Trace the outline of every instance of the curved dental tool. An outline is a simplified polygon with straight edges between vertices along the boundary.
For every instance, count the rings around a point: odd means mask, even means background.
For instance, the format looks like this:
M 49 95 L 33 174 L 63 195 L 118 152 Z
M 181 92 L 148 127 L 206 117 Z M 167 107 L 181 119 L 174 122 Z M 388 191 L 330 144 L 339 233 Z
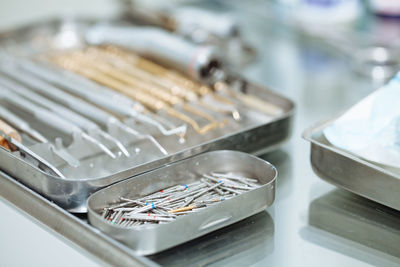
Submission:
M 76 136 L 80 136 L 84 140 L 90 143 L 104 151 L 109 156 L 114 159 L 116 158 L 115 154 L 109 150 L 106 146 L 87 134 L 82 130 L 74 124 L 67 120 L 27 100 L 14 93 L 10 90 L 6 89 L 5 90 L 4 87 L 0 89 L 0 97 L 16 107 L 24 111 L 29 113 L 44 124 L 45 124 L 56 129 L 64 134 L 69 136 L 74 139 Z
M 62 117 L 70 121 L 85 131 L 90 134 L 97 134 L 103 138 L 112 142 L 119 148 L 126 157 L 129 157 L 130 155 L 124 145 L 118 140 L 109 134 L 103 131 L 98 125 L 82 116 L 62 106 L 51 101 L 46 98 L 41 96 L 18 84 L 8 79 L 0 78 L 0 84 L 7 87 L 12 90 L 19 95 L 28 99 L 33 102 L 46 108 L 52 111 Z
M 16 73 L 22 73 L 14 70 L 14 71 L 10 68 L 0 67 L 0 70 L 10 76 L 14 79 L 28 86 L 35 91 L 44 95 L 57 102 L 66 106 L 80 114 L 87 117 L 96 122 L 107 127 L 114 124 L 119 128 L 118 124 L 122 123 L 117 118 L 101 109 L 91 104 L 65 92 L 29 74 L 30 73 L 23 72 L 23 75 L 16 75 Z M 144 135 L 138 136 L 134 135 L 138 138 L 147 139 L 151 142 L 158 148 L 161 146 L 155 139 L 148 135 Z M 165 149 L 160 151 L 165 155 Z
M 116 90 L 140 102 L 148 108 L 156 112 L 160 110 L 165 110 L 168 114 L 181 120 L 191 125 L 195 131 L 201 134 L 204 134 L 219 126 L 219 123 L 212 119 L 210 123 L 202 127 L 200 127 L 196 121 L 190 117 L 172 108 L 169 103 L 164 102 L 153 95 L 146 89 L 140 88 L 144 90 L 132 90 L 137 88 L 128 85 L 110 76 L 106 76 L 105 73 L 90 67 L 89 65 L 83 65 L 84 61 L 77 64 L 70 60 L 69 57 L 64 57 L 60 56 L 55 59 L 56 63 L 66 64 L 67 61 L 70 69 L 93 80 Z M 74 60 L 78 60 L 75 56 Z
M 10 60 L 26 71 L 42 79 L 55 85 L 72 94 L 74 94 L 82 98 L 91 103 L 95 104 L 122 116 L 127 116 L 132 117 L 140 121 L 155 126 L 164 136 L 175 135 L 185 136 L 186 130 L 186 125 L 182 125 L 177 127 L 171 127 L 171 129 L 167 129 L 157 120 L 143 114 L 141 113 L 145 111 L 145 109 L 140 103 L 136 102 L 131 99 L 108 88 L 102 86 L 74 73 L 61 69 L 55 70 L 43 64 L 39 64 L 25 59 L 11 58 Z
M 161 76 L 156 76 L 145 70 L 140 68 L 134 64 L 130 64 L 119 57 L 117 55 L 96 47 L 91 47 L 87 49 L 87 54 L 97 59 L 99 58 L 114 68 L 135 78 L 143 81 L 152 86 L 157 86 L 166 90 L 172 94 L 182 98 L 183 99 L 188 102 L 195 102 L 200 105 L 215 112 L 226 113 L 231 114 L 235 121 L 239 121 L 241 117 L 239 112 L 232 103 L 221 102 L 214 98 L 206 100 L 202 98 L 205 94 L 201 95 L 197 92 L 186 87 L 186 88 L 173 81 Z M 212 95 L 210 90 L 206 95 Z M 210 104 L 209 102 L 215 103 L 215 105 Z
M 1 106 L 0 107 L 0 117 L 5 120 L 14 127 L 20 131 L 25 133 L 35 140 L 41 143 L 47 143 L 49 142 L 46 137 L 45 137 L 40 133 L 34 129 L 25 121 L 21 118 Z

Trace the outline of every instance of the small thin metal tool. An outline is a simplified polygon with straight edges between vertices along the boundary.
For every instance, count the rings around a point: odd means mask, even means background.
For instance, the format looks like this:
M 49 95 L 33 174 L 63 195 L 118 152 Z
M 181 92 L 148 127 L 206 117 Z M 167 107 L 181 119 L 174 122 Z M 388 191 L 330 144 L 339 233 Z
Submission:
M 46 137 L 45 137 L 40 133 L 34 129 L 25 121 L 8 110 L 0 106 L 0 118 L 4 119 L 5 120 L 14 127 L 21 131 L 25 133 L 35 140 L 42 143 L 47 143 L 48 141 Z
M 115 154 L 111 151 L 104 145 L 97 140 L 92 137 L 84 132 L 83 130 L 67 120 L 33 103 L 28 101 L 16 94 L 9 90 L 2 88 L 0 91 L 0 97 L 20 109 L 31 114 L 43 123 L 47 125 L 56 129 L 64 134 L 69 136 L 74 139 L 79 136 L 84 140 L 94 145 L 99 148 L 109 156 L 114 159 L 116 158 Z
M 192 183 L 177 185 L 157 191 L 145 196 L 133 199 L 125 197 L 120 197 L 120 202 L 114 203 L 107 207 L 104 207 L 101 211 L 101 217 L 113 224 L 125 227 L 133 227 L 143 225 L 147 223 L 157 224 L 170 222 L 183 215 L 195 212 L 198 210 L 252 190 L 258 188 L 260 185 L 256 179 L 249 178 L 231 174 L 221 173 L 213 173 L 212 171 L 211 175 L 203 174 L 203 178 Z M 249 186 L 250 181 L 254 183 Z
M 169 153 L 150 135 L 144 135 L 139 133 L 135 130 L 123 123 L 117 118 L 109 113 L 79 98 L 65 92 L 46 82 L 41 80 L 30 74 L 15 67 L 10 66 L 6 67 L 1 65 L 0 70 L 9 76 L 27 86 L 37 92 L 44 95 L 57 102 L 106 127 L 113 125 L 123 130 L 124 131 L 134 135 L 140 139 L 147 139 L 155 145 L 163 154 L 167 155 Z M 21 74 L 22 71 L 23 75 L 17 75 L 16 73 Z
M 87 68 L 91 68 L 121 83 L 132 89 L 141 91 L 150 95 L 168 104 L 173 107 L 180 107 L 185 111 L 200 117 L 209 121 L 209 125 L 204 126 L 204 128 L 210 128 L 210 130 L 219 126 L 222 126 L 226 123 L 219 123 L 209 114 L 204 112 L 185 102 L 185 99 L 181 96 L 176 94 L 162 86 L 148 83 L 129 74 L 114 68 L 113 66 L 109 65 L 98 57 L 92 57 L 86 52 L 79 52 L 77 51 L 69 57 L 81 65 L 83 65 Z
M 84 130 L 89 134 L 94 135 L 98 135 L 106 140 L 110 141 L 116 145 L 121 151 L 125 156 L 129 157 L 130 155 L 124 145 L 117 139 L 101 129 L 98 125 L 86 118 L 62 106 L 51 101 L 46 98 L 41 96 L 18 84 L 10 80 L 0 77 L 0 84 L 12 90 L 19 95 L 28 99 L 31 101 L 48 109 L 62 117 L 70 121 L 79 127 Z
M 62 88 L 62 89 L 80 97 L 91 103 L 95 104 L 122 116 L 132 117 L 137 120 L 154 126 L 165 136 L 174 135 L 184 136 L 186 132 L 186 125 L 182 125 L 177 127 L 173 126 L 168 129 L 157 120 L 147 115 L 143 114 L 146 110 L 141 104 L 119 93 L 95 83 L 83 77 L 62 69 L 54 70 L 47 66 L 42 61 L 42 64 L 37 63 L 24 59 L 11 58 L 11 60 L 24 70 L 44 80 Z
M 58 169 L 41 157 L 26 147 L 21 143 L 10 137 L 2 131 L 0 129 L 0 136 L 6 140 L 9 144 L 11 146 L 15 147 L 23 158 L 29 158 L 28 162 L 32 162 L 33 161 L 37 163 L 37 167 L 45 172 L 50 174 L 61 178 L 66 179 L 66 178 Z
M 54 59 L 54 62 L 71 70 L 87 77 L 99 83 L 107 86 L 125 94 L 126 95 L 140 102 L 147 107 L 155 112 L 161 110 L 165 110 L 169 115 L 177 118 L 187 123 L 192 126 L 195 131 L 201 134 L 204 134 L 215 128 L 220 125 L 215 121 L 208 124 L 202 127 L 192 118 L 183 113 L 176 110 L 170 106 L 170 105 L 146 92 L 139 90 L 132 90 L 133 88 L 111 77 L 107 76 L 103 73 L 91 68 L 87 68 L 83 66 L 72 61 L 67 57 L 58 56 L 58 57 Z
M 117 73 L 117 77 L 122 77 L 121 80 L 127 80 L 124 76 L 128 75 L 130 82 L 139 86 L 141 85 L 146 87 L 153 88 L 167 92 L 170 94 L 196 106 L 198 105 L 214 112 L 231 114 L 235 120 L 240 120 L 240 115 L 236 108 L 232 105 L 222 104 L 220 101 L 217 106 L 215 101 L 209 101 L 214 99 L 207 98 L 209 99 L 205 100 L 194 91 L 183 87 L 169 80 L 164 77 L 156 76 L 146 71 L 124 61 L 111 53 L 107 53 L 104 49 L 100 49 L 95 47 L 91 47 L 86 50 L 86 55 L 92 57 L 97 63 L 100 59 L 103 64 L 101 65 L 96 64 L 96 67 L 101 68 L 109 74 Z M 190 106 L 188 111 L 191 112 Z
M 124 50 L 115 46 L 108 45 L 96 50 L 101 52 L 102 54 L 106 54 L 130 66 L 148 73 L 155 77 L 160 78 L 176 85 L 177 86 L 193 92 L 200 98 L 199 104 L 205 106 L 206 108 L 210 108 L 210 101 L 218 103 L 217 107 L 212 107 L 211 110 L 218 110 L 231 113 L 233 118 L 237 121 L 240 120 L 241 116 L 234 104 L 230 99 L 215 94 L 211 88 L 207 86 L 190 79 L 179 73 L 137 55 Z M 202 98 L 209 96 L 211 97 L 207 100 Z
M 20 131 L 23 132 L 35 140 L 40 143 L 48 143 L 51 151 L 57 156 L 71 166 L 76 167 L 80 166 L 79 160 L 67 152 L 62 146 L 61 142 L 59 143 L 56 139 L 56 145 L 51 144 L 50 141 L 39 132 L 34 129 L 24 120 L 18 116 L 14 114 L 8 110 L 0 106 L 0 117 L 7 121 L 8 123 Z
M 223 93 L 237 99 L 242 103 L 248 107 L 252 108 L 252 109 L 260 111 L 265 114 L 272 116 L 278 116 L 283 114 L 283 110 L 277 106 L 271 103 L 250 94 L 246 94 L 242 92 L 233 90 L 230 85 L 225 82 L 217 82 L 214 86 L 215 90 Z

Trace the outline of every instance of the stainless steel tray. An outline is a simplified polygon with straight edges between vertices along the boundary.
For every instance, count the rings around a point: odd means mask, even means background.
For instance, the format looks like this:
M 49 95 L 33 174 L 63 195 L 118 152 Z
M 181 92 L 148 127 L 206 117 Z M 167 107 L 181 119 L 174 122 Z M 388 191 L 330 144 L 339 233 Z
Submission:
M 31 218 L 39 222 L 52 232 L 69 240 L 79 247 L 95 257 L 102 262 L 112 266 L 158 266 L 156 263 L 138 255 L 132 250 L 120 243 L 107 236 L 85 222 L 85 216 L 79 217 L 75 216 L 61 208 L 47 199 L 17 181 L 12 177 L 1 171 L 0 172 L 0 200 L 5 200 L 26 214 Z
M 267 121 L 248 124 L 239 129 L 197 139 L 167 156 L 160 156 L 147 162 L 134 165 L 127 169 L 104 177 L 74 180 L 56 178 L 47 174 L 17 158 L 10 153 L 0 150 L 0 168 L 16 179 L 53 201 L 60 206 L 72 212 L 86 212 L 86 201 L 89 195 L 99 189 L 114 183 L 159 167 L 174 162 L 208 151 L 223 149 L 238 150 L 256 154 L 260 154 L 276 148 L 290 137 L 292 119 L 294 111 L 294 104 L 289 100 L 267 89 L 248 83 L 246 91 L 274 104 L 283 110 L 283 114 L 271 118 Z M 61 29 L 65 30 L 66 26 L 64 22 L 59 20 L 52 20 L 0 34 L 0 46 L 9 47 L 19 53 L 23 53 L 28 45 L 30 52 L 43 49 L 45 43 L 54 38 Z M 70 20 L 67 24 L 67 31 L 75 31 L 79 37 L 79 30 L 88 25 L 90 21 L 80 20 L 71 24 Z
M 387 206 L 400 210 L 400 199 L 399 195 L 400 189 L 400 175 L 392 171 L 360 158 L 350 153 L 337 148 L 331 145 L 326 139 L 323 134 L 323 130 L 336 119 L 322 122 L 315 125 L 306 130 L 303 134 L 304 138 L 311 142 L 311 164 L 315 173 L 324 180 L 332 184 Z
M 73 215 L 39 194 L 25 186 L 0 170 L 0 200 L 10 204 L 29 218 L 37 222 L 47 230 L 58 237 L 72 242 L 83 251 L 91 255 L 102 264 L 113 266 L 159 266 L 158 264 L 165 266 L 202 266 L 216 263 L 241 254 L 251 252 L 250 262 L 256 263 L 264 255 L 272 252 L 274 244 L 274 222 L 270 215 L 265 211 L 202 237 L 163 252 L 146 257 L 140 256 L 130 248 L 108 236 L 89 224 L 85 214 L 77 214 Z M 199 248 L 202 249 L 199 255 Z
M 190 240 L 231 224 L 264 210 L 273 203 L 275 195 L 275 184 L 277 173 L 275 167 L 263 160 L 245 153 L 225 150 L 205 153 L 132 178 L 100 190 L 89 197 L 88 202 L 88 217 L 91 224 L 107 234 L 131 247 L 139 254 L 144 255 L 153 254 Z M 173 221 L 166 224 L 150 225 L 133 228 L 127 228 L 112 224 L 100 216 L 102 209 L 113 203 L 118 202 L 120 197 L 133 198 L 146 195 L 171 186 L 184 183 L 191 183 L 201 178 L 203 174 L 213 172 L 232 172 L 257 179 L 262 186 L 190 214 L 180 217 Z

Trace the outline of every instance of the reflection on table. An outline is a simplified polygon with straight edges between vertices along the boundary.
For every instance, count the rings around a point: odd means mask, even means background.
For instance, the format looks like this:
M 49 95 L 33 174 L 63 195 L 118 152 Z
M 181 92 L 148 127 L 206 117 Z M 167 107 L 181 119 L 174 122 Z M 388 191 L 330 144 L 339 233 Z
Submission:
M 390 264 L 400 264 L 400 211 L 395 210 L 375 202 L 349 192 L 340 189 L 336 189 L 312 201 L 309 207 L 309 225 L 334 235 L 327 238 L 313 238 L 311 234 L 311 229 L 303 229 L 302 236 L 310 241 L 359 259 L 374 265 Z M 349 245 L 347 240 L 351 240 Z
M 260 213 L 229 226 L 189 242 L 149 257 L 152 260 L 164 266 L 191 266 L 220 265 L 228 265 L 232 263 L 236 265 L 244 264 L 248 266 L 257 262 L 264 258 L 274 250 L 274 221 L 266 210 Z

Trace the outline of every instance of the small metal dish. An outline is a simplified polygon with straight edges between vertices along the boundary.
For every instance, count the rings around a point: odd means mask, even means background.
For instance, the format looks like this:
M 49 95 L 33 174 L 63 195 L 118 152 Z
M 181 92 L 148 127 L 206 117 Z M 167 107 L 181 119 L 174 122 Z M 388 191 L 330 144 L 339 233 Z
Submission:
M 88 209 L 88 218 L 91 224 L 103 232 L 133 248 L 139 254 L 144 255 L 153 254 L 201 236 L 213 231 L 234 223 L 264 210 L 273 203 L 275 196 L 275 185 L 277 174 L 276 168 L 269 163 L 254 156 L 241 152 L 224 150 L 205 153 L 158 169 L 129 179 L 110 186 L 95 193 L 89 197 L 87 205 Z M 257 188 L 195 212 L 182 216 L 171 222 L 164 224 L 156 224 L 130 228 L 114 225 L 102 218 L 100 214 L 103 208 L 111 204 L 118 202 L 120 197 L 134 198 L 146 195 L 177 184 L 193 182 L 200 179 L 203 174 L 213 172 L 230 172 L 247 176 L 258 180 L 261 186 Z

